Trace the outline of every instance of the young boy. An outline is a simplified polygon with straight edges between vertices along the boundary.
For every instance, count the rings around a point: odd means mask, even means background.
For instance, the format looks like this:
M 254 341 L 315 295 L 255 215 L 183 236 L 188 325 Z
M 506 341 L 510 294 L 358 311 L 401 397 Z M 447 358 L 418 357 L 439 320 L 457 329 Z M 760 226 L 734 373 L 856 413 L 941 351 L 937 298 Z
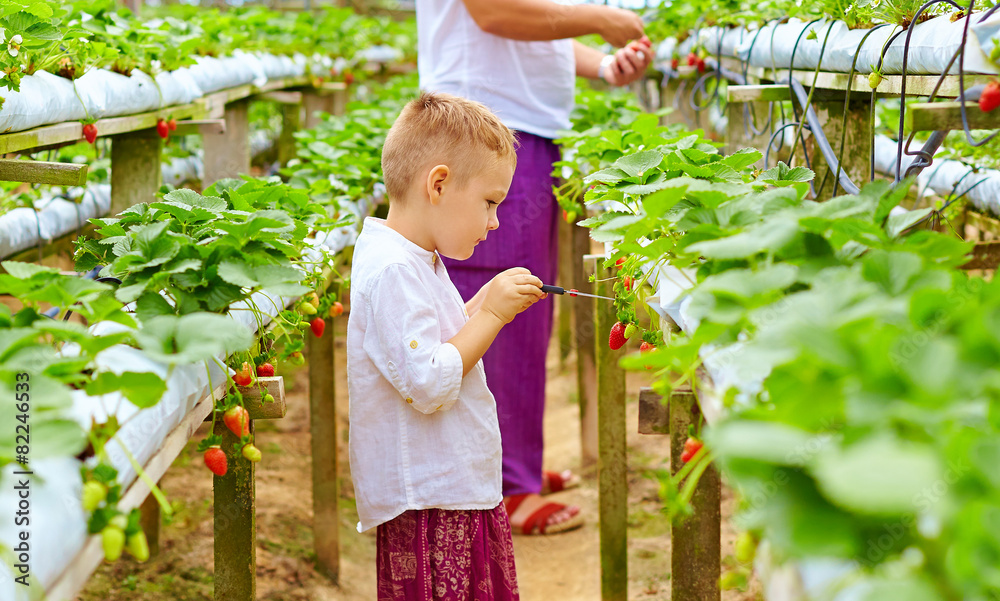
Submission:
M 516 161 L 513 133 L 483 105 L 448 95 L 424 93 L 405 107 L 385 139 L 382 163 L 390 207 L 386 221 L 367 217 L 354 251 L 347 345 L 350 406 L 350 461 L 362 531 L 377 527 L 378 600 L 509 600 L 518 598 L 511 533 L 501 494 L 501 442 L 494 399 L 487 386 L 481 358 L 503 326 L 544 296 L 540 280 L 521 267 L 498 274 L 467 303 L 463 303 L 439 256 L 465 260 L 498 224 L 497 209 L 510 187 Z

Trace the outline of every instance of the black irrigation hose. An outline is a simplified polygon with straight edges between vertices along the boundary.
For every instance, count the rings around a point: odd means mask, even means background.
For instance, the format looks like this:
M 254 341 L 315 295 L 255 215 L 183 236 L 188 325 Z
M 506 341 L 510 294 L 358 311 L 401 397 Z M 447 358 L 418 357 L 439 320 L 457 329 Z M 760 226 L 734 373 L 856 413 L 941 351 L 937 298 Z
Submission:
M 903 47 L 902 78 L 901 77 L 899 132 L 897 146 L 896 169 L 894 180 L 897 184 L 901 179 L 901 171 L 902 157 L 904 153 L 904 142 L 903 133 L 906 104 L 906 79 L 909 48 L 913 30 L 923 12 L 933 5 L 941 3 L 947 3 L 960 10 L 964 9 L 953 0 L 929 0 L 918 9 L 914 15 L 910 24 L 906 29 L 906 36 Z M 880 67 L 892 42 L 900 34 L 896 33 L 883 48 L 879 63 Z M 966 39 L 964 38 L 961 46 L 963 57 Z M 970 0 L 970 15 L 975 0 Z M 968 22 L 972 19 L 967 19 L 965 31 L 967 31 Z M 963 105 L 963 117 L 964 115 L 964 103 Z
M 808 105 L 808 95 L 802 83 L 796 79 L 789 77 L 789 84 L 794 96 L 805 109 L 805 118 L 813 134 L 813 138 L 824 158 L 833 171 L 839 174 L 837 178 L 845 192 L 849 194 L 858 194 L 860 189 L 841 168 L 837 156 L 822 130 L 822 126 L 814 109 Z
M 865 34 L 859 43 L 853 57 L 851 68 L 849 73 L 847 89 L 845 93 L 844 114 L 841 126 L 841 137 L 840 150 L 838 156 L 838 164 L 843 164 L 843 157 L 846 147 L 846 142 L 847 122 L 849 114 L 849 104 L 854 76 L 856 72 L 856 63 L 865 42 L 878 28 L 886 26 L 884 24 L 873 27 Z M 870 171 L 869 173 L 870 180 L 874 178 L 874 142 L 872 138 L 871 142 Z M 839 169 L 837 175 L 835 175 L 831 197 L 836 197 L 839 185 Z M 828 167 L 820 187 L 821 191 L 826 183 L 828 176 L 834 172 Z
M 965 49 L 967 44 L 969 24 L 971 21 L 975 0 L 970 0 L 968 11 L 969 15 L 964 24 L 962 42 L 960 47 L 961 53 L 961 59 L 959 62 L 959 102 L 964 132 L 968 143 L 974 147 L 978 147 L 984 145 L 993 139 L 1000 132 L 996 131 L 977 142 L 972 136 L 968 121 L 967 110 L 965 105 L 964 64 Z

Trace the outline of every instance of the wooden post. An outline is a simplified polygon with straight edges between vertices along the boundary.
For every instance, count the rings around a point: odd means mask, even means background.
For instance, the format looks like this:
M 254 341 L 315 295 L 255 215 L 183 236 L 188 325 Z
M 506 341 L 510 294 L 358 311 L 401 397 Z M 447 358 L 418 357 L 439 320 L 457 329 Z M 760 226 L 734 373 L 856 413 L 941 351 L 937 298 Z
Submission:
M 278 157 L 279 165 L 283 167 L 287 166 L 288 162 L 296 156 L 296 149 L 294 133 L 300 129 L 302 121 L 302 116 L 303 104 L 281 104 L 282 122 L 282 126 L 278 141 Z
M 310 129 L 317 126 L 322 120 L 319 115 L 321 113 L 335 114 L 335 94 L 315 92 L 303 92 L 304 126 L 305 129 Z
M 314 543 L 319 571 L 325 575 L 335 584 L 339 582 L 339 535 L 338 444 L 336 422 L 334 352 L 335 328 L 333 318 L 325 317 L 325 335 L 320 338 L 310 337 L 308 347 L 310 414 L 314 525 Z
M 730 101 L 727 106 L 728 124 L 727 129 L 726 150 L 729 155 L 743 148 L 755 148 L 760 150 L 763 155 L 768 156 L 767 147 L 774 129 L 773 123 L 768 126 L 768 117 L 772 107 L 771 102 L 742 102 Z M 770 165 L 765 166 L 763 158 L 758 162 L 757 167 L 764 168 L 777 164 L 783 150 L 782 145 L 783 136 L 779 135 L 769 156 Z M 755 134 L 755 129 L 761 133 Z
M 578 297 L 573 312 L 577 357 L 577 386 L 581 425 L 581 465 L 585 467 L 596 465 L 598 456 L 598 424 L 596 388 L 596 377 L 594 299 Z M 581 291 L 590 290 L 589 274 L 595 274 L 598 256 L 589 256 L 590 244 L 589 229 L 578 227 L 573 229 L 574 256 L 579 258 L 574 262 L 573 279 L 573 287 Z
M 573 247 L 572 231 L 576 226 L 560 218 L 558 229 L 559 242 L 558 275 L 556 281 L 565 286 L 576 288 L 575 283 L 571 283 L 573 271 L 577 258 L 574 254 Z M 560 365 L 565 368 L 565 362 L 573 347 L 573 330 L 572 317 L 573 305 L 580 301 L 568 295 L 561 295 L 556 298 L 558 310 L 558 332 Z
M 854 93 L 847 112 L 846 128 L 847 132 L 843 156 L 843 167 L 853 182 L 861 186 L 869 181 L 871 142 L 869 135 L 869 100 L 865 99 L 866 95 Z M 813 105 L 828 141 L 836 154 L 840 152 L 840 143 L 844 120 L 844 103 L 842 95 L 840 99 L 813 101 Z M 806 145 L 811 162 L 811 168 L 815 173 L 816 199 L 822 200 L 831 198 L 835 179 L 833 171 L 827 176 L 827 164 L 813 136 L 806 136 Z M 797 147 L 796 155 L 801 156 L 801 141 Z M 843 188 L 839 186 L 837 195 L 844 194 Z M 825 175 L 827 180 L 820 189 Z M 798 163 L 804 166 L 804 162 Z
M 158 501 L 153 495 L 149 495 L 142 503 L 140 507 L 140 525 L 146 536 L 149 548 L 150 558 L 156 557 L 159 553 L 160 549 L 161 511 Z M 157 486 L 161 485 L 158 481 Z
M 207 135 L 203 137 L 204 157 L 204 188 L 223 178 L 235 178 L 242 174 L 250 174 L 251 156 L 249 138 L 248 100 L 242 99 L 227 105 L 225 110 L 226 132 L 220 135 Z
M 214 600 L 219 601 L 252 601 L 256 599 L 256 561 L 255 464 L 247 460 L 232 447 L 239 440 L 225 425 L 220 415 L 216 418 L 213 432 L 222 437 L 221 448 L 226 452 L 228 469 L 225 476 L 214 476 Z M 254 421 L 250 420 L 250 434 L 254 433 Z
M 112 136 L 111 167 L 111 204 L 110 215 L 116 215 L 129 207 L 142 202 L 153 202 L 162 182 L 161 161 L 162 140 L 154 130 L 150 129 Z
M 623 601 L 627 600 L 628 578 L 627 547 L 627 516 L 628 510 L 625 399 L 625 372 L 618 364 L 622 351 L 612 351 L 601 334 L 608 332 L 617 320 L 614 303 L 596 299 L 597 307 L 595 314 L 596 331 L 595 336 L 598 398 L 599 442 L 599 495 L 602 601 Z M 614 279 L 595 285 L 596 295 L 613 296 L 612 286 Z M 598 280 L 614 277 L 613 269 L 598 268 Z
M 702 474 L 692 498 L 692 515 L 673 521 L 671 531 L 671 588 L 673 601 L 720 601 L 719 581 L 721 568 L 721 484 L 718 472 L 712 464 Z M 680 460 L 684 444 L 688 436 L 688 425 L 699 422 L 700 412 L 694 394 L 689 390 L 675 390 L 671 396 L 669 409 L 670 431 L 671 473 L 677 473 L 683 465 Z

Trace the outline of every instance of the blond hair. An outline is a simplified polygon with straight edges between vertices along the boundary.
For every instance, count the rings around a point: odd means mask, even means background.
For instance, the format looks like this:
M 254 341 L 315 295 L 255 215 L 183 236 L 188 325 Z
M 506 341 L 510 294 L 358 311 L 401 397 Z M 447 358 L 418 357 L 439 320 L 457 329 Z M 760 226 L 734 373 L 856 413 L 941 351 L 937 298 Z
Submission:
M 509 162 L 512 168 L 516 163 L 514 134 L 485 106 L 480 103 L 443 93 L 422 92 L 418 98 L 407 103 L 386 136 L 381 161 L 386 191 L 391 202 L 400 201 L 417 178 L 422 176 L 425 169 L 437 164 L 448 165 L 458 187 L 464 185 L 473 173 L 486 167 L 490 161 Z

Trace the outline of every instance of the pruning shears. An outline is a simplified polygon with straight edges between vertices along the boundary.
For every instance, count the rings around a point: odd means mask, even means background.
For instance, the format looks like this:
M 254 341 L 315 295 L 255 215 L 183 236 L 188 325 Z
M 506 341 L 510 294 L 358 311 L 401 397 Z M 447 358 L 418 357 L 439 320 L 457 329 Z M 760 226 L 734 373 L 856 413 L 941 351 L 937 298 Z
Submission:
M 579 292 L 577 289 L 571 289 L 567 290 L 561 287 L 550 285 L 542 285 L 541 290 L 546 293 L 559 294 L 568 294 L 573 297 L 578 296 L 590 297 L 614 301 L 614 298 Z

